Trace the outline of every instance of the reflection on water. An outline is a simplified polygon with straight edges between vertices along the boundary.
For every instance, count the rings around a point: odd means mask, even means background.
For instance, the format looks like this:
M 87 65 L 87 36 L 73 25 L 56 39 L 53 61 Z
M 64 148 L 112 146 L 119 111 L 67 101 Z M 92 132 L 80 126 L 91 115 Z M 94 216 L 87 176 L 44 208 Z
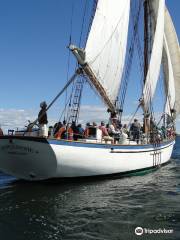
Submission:
M 146 239 L 180 239 L 180 149 L 180 140 L 178 139 L 173 156 L 173 161 L 168 165 L 154 172 L 145 175 L 112 180 L 97 180 L 74 182 L 75 183 L 65 182 L 33 183 L 18 181 L 11 177 L 0 174 L 0 235 L 2 240 L 12 240 L 31 239 L 35 240 L 48 239 L 70 239 L 74 240 L 79 239 L 85 240 L 92 239 L 98 240 L 137 239 L 141 238 Z M 153 229 L 163 228 L 175 230 L 173 234 L 144 235 L 140 237 L 135 235 L 134 231 L 137 226 Z

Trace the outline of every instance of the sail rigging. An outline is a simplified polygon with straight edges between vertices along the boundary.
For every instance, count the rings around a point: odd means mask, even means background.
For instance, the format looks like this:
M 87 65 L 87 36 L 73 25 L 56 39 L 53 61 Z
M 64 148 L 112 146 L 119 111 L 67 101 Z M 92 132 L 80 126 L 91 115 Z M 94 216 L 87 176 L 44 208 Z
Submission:
M 178 38 L 170 15 L 166 7 L 165 12 L 165 34 L 169 51 L 170 57 L 172 64 L 172 68 L 174 76 L 175 92 L 175 106 L 176 114 L 180 114 L 180 52 Z
M 171 116 L 171 110 L 174 109 L 175 99 L 175 92 L 174 77 L 172 64 L 170 56 L 169 48 L 167 42 L 165 34 L 164 35 L 164 42 L 163 57 L 164 81 L 165 88 L 166 100 L 164 112 L 169 115 Z
M 130 9 L 131 1 L 117 0 L 112 1 L 108 0 L 98 0 L 97 7 L 87 41 L 85 49 L 81 49 L 71 44 L 70 48 L 76 57 L 90 83 L 101 97 L 112 112 L 117 110 L 115 106 L 122 80 L 125 66 L 125 60 L 127 48 L 127 41 L 129 25 Z M 180 58 L 179 45 L 175 30 L 172 21 L 165 4 L 165 0 L 147 0 L 143 3 L 147 3 L 149 9 L 146 14 L 151 15 L 148 19 L 147 31 L 150 31 L 149 36 L 145 41 L 151 41 L 147 48 L 147 49 L 146 68 L 144 79 L 144 86 L 142 96 L 142 103 L 144 112 L 147 113 L 153 109 L 152 102 L 155 94 L 156 88 L 160 75 L 160 71 L 162 63 L 167 67 L 164 72 L 165 76 L 166 92 L 167 98 L 165 110 L 169 112 L 174 108 L 175 97 L 174 88 L 176 92 L 176 108 L 178 113 L 180 113 L 180 85 L 180 72 L 178 67 L 180 64 Z
M 159 76 L 161 64 L 162 55 L 163 47 L 164 26 L 164 18 L 165 0 L 154 0 L 150 3 L 152 4 L 152 9 L 156 18 L 156 26 L 152 51 L 148 70 L 143 91 L 143 103 L 145 111 L 146 112 L 147 112 L 153 98 L 156 88 L 157 83 Z

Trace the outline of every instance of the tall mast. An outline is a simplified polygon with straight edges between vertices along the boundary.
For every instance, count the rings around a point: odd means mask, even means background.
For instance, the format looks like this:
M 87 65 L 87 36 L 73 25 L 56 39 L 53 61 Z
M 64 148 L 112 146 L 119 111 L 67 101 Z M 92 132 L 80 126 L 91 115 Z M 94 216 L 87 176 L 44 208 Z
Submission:
M 148 1 L 146 0 L 144 0 L 144 85 L 145 83 L 148 70 L 148 48 L 149 50 L 148 41 L 149 37 L 148 26 Z
M 149 51 L 149 24 L 148 26 L 149 19 L 149 15 L 148 0 L 144 0 L 144 85 L 145 85 L 147 73 L 148 73 L 148 67 L 149 61 L 148 57 Z M 148 110 L 145 110 L 144 108 L 144 132 L 147 133 L 148 133 L 149 118 L 148 114 Z

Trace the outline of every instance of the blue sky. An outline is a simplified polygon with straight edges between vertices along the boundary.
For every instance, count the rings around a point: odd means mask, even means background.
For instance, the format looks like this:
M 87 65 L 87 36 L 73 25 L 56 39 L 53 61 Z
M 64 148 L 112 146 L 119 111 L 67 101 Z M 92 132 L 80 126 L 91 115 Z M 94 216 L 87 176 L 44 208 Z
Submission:
M 38 112 L 39 108 L 39 103 L 43 100 L 50 102 L 53 98 L 63 86 L 67 80 L 67 73 L 68 51 L 66 47 L 69 42 L 71 24 L 72 8 L 73 6 L 72 42 L 78 44 L 80 35 L 83 15 L 83 10 L 85 6 L 86 0 L 0 0 L 0 91 L 0 125 L 8 125 L 8 121 L 12 122 L 10 126 L 13 127 L 13 123 L 18 126 L 29 119 L 33 120 Z M 88 110 L 87 106 L 98 105 L 94 114 L 101 113 L 103 119 L 106 115 L 103 111 L 101 102 L 95 94 L 86 86 L 84 92 L 83 105 L 86 113 Z M 179 37 L 180 35 L 180 18 L 179 14 L 180 8 L 180 0 L 165 0 L 172 17 Z M 55 105 L 53 110 L 49 111 L 49 117 L 56 121 L 58 118 L 65 100 L 62 97 Z M 134 89 L 131 89 L 129 94 L 133 96 L 128 99 L 129 109 L 126 114 L 129 115 L 133 110 L 133 101 L 136 108 L 136 98 L 133 94 Z M 87 0 L 87 8 L 85 25 L 92 9 L 92 0 Z M 69 75 L 73 74 L 74 64 L 73 58 L 71 58 L 70 65 L 70 71 Z M 16 120 L 14 123 L 11 119 Z M 85 116 L 85 112 L 81 117 Z M 92 112 L 92 116 L 95 117 Z

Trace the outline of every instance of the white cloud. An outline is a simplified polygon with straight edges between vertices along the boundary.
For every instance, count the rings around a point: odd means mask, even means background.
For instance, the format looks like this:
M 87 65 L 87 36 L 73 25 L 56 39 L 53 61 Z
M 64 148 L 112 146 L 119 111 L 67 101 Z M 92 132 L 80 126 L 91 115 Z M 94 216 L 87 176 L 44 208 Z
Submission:
M 82 105 L 81 108 L 79 119 L 79 121 L 85 124 L 87 122 L 96 122 L 98 123 L 103 120 L 103 121 L 107 121 L 108 119 L 108 114 L 105 107 L 89 105 Z
M 39 109 L 38 110 L 26 109 L 6 109 L 0 108 L 0 125 L 6 133 L 8 129 L 18 129 L 16 128 L 22 129 L 28 122 L 28 120 L 33 121 L 37 118 L 37 116 Z M 88 105 L 83 105 L 82 104 L 79 118 L 79 122 L 85 125 L 88 122 L 95 122 L 98 124 L 102 121 L 108 122 L 109 114 L 107 113 L 106 108 L 102 106 Z M 54 125 L 54 124 L 57 120 L 51 112 L 50 113 L 49 111 L 48 116 L 49 125 Z M 127 114 L 127 115 L 123 116 L 122 122 L 123 124 L 127 123 L 131 120 L 132 116 Z M 180 115 L 177 119 L 177 132 L 180 132 Z M 141 114 L 136 114 L 138 115 L 134 116 L 142 122 L 142 119 L 143 115 Z M 156 113 L 158 114 L 156 116 L 158 120 L 160 118 L 160 114 Z
M 2 128 L 6 130 L 9 129 L 23 128 L 23 126 L 25 126 L 27 124 L 28 120 L 32 120 L 35 119 L 35 115 L 32 110 L 16 109 L 0 109 L 0 124 Z
M 0 111 L 0 125 L 6 133 L 8 129 L 23 129 L 25 125 L 29 124 L 28 123 L 28 120 L 33 121 L 37 118 L 38 113 L 39 109 L 38 110 L 26 109 L 5 109 L 1 108 Z M 105 107 L 88 105 L 82 105 L 80 114 L 79 118 L 79 122 L 84 124 L 88 122 L 94 122 L 92 121 L 99 123 L 103 120 L 107 122 L 108 120 L 108 114 Z M 48 115 L 48 119 L 49 125 L 54 125 L 58 118 L 55 118 L 53 112 L 49 112 Z
M 28 120 L 32 121 L 30 122 L 34 121 L 37 117 L 38 112 L 34 110 L 30 109 L 0 109 L 0 125 L 5 133 L 9 129 L 22 129 L 28 124 Z M 55 122 L 55 120 L 50 118 L 49 121 L 50 125 L 53 122 Z

